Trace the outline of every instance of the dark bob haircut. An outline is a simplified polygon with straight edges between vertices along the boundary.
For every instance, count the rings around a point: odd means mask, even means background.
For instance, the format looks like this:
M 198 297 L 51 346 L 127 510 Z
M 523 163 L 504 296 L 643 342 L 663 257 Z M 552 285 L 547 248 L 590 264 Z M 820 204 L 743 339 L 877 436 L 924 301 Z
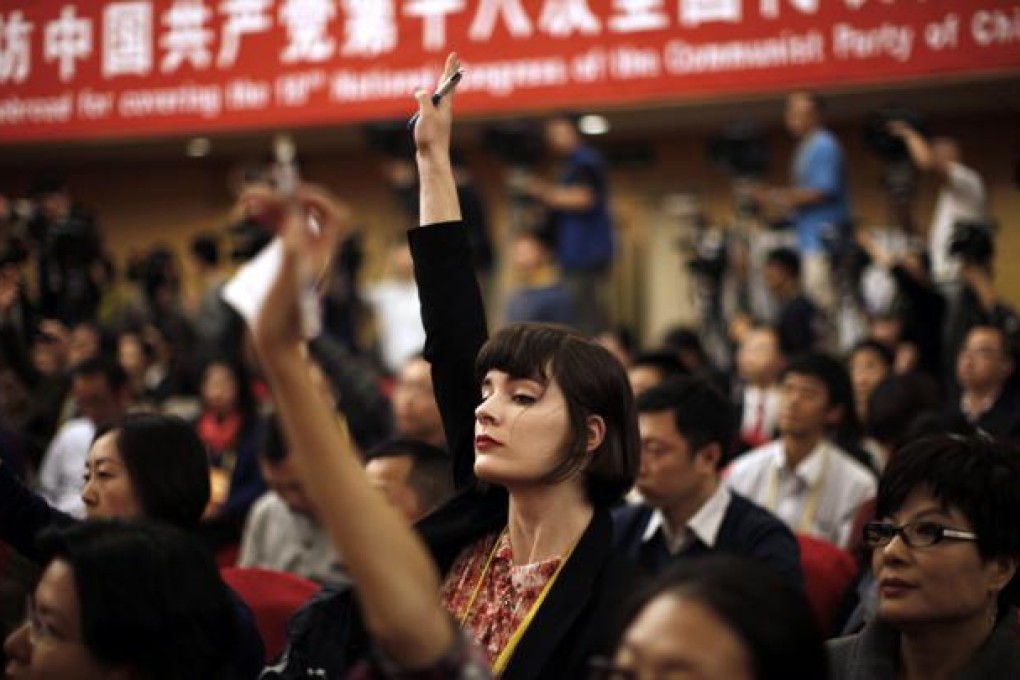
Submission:
M 639 413 L 654 413 L 668 411 L 672 413 L 677 431 L 684 437 L 692 454 L 703 447 L 714 443 L 719 445 L 722 454 L 719 458 L 718 465 L 723 465 L 733 437 L 735 428 L 734 406 L 716 387 L 703 379 L 684 377 L 675 377 L 649 389 L 637 398 L 636 406 Z
M 809 606 L 804 597 L 766 566 L 737 557 L 722 555 L 708 555 L 678 561 L 641 592 L 632 603 L 622 630 L 626 631 L 648 604 L 661 597 L 674 597 L 682 601 L 692 601 L 705 607 L 721 620 L 744 644 L 748 652 L 756 680 L 815 680 L 828 677 L 828 664 L 822 636 Z
M 177 417 L 147 414 L 131 414 L 108 428 L 99 431 L 96 439 L 110 432 L 114 432 L 114 443 L 127 471 L 132 487 L 146 518 L 167 523 L 189 531 L 198 526 L 210 496 L 209 464 L 206 450 L 193 429 L 187 422 Z
M 969 437 L 942 435 L 923 439 L 906 446 L 892 457 L 880 480 L 877 494 L 876 517 L 888 518 L 898 511 L 914 491 L 928 492 L 946 509 L 956 509 L 964 515 L 977 535 L 977 549 L 984 560 L 1005 557 L 1020 558 L 1020 451 L 1010 445 L 995 442 L 983 436 Z M 999 596 L 999 614 L 1017 602 L 1018 579 L 1016 575 Z
M 82 522 L 40 536 L 40 546 L 48 561 L 63 560 L 71 569 L 79 602 L 83 642 L 95 658 L 108 666 L 128 668 L 143 680 L 179 680 L 185 678 L 228 678 L 238 637 L 235 609 L 210 554 L 193 538 L 175 528 L 151 523 L 103 520 Z
M 639 467 L 640 443 L 633 397 L 625 369 L 613 355 L 594 341 L 566 327 L 549 324 L 522 323 L 508 326 L 492 336 L 479 352 L 476 362 L 476 377 L 479 385 L 489 370 L 500 370 L 515 378 L 535 379 L 546 384 L 554 379 L 565 396 L 570 430 L 565 455 L 548 477 L 549 482 L 562 481 L 583 470 L 588 498 L 597 507 L 612 506 L 632 487 Z M 605 424 L 605 438 L 590 456 L 587 451 L 587 421 L 590 416 L 600 416 Z

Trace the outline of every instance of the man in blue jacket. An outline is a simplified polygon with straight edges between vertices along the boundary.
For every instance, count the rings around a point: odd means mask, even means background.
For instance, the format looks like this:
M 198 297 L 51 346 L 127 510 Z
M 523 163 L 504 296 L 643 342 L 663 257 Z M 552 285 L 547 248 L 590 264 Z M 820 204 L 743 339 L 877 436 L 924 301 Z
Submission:
M 617 547 L 653 574 L 676 560 L 712 552 L 730 554 L 755 560 L 772 568 L 798 590 L 804 590 L 797 540 L 784 523 L 772 514 L 730 490 L 722 483 L 719 470 L 734 433 L 735 409 L 722 393 L 703 380 L 679 376 L 648 390 L 637 399 L 641 440 L 641 467 L 636 486 L 646 502 L 618 509 L 614 514 Z

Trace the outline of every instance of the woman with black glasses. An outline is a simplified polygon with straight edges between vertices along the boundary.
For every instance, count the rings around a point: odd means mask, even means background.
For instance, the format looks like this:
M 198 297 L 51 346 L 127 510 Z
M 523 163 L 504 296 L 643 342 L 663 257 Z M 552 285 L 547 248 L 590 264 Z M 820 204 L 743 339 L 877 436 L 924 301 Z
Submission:
M 1016 579 L 1020 553 L 1020 452 L 985 439 L 944 436 L 917 441 L 893 456 L 881 480 L 877 500 L 877 521 L 864 526 L 864 542 L 872 551 L 872 565 L 878 587 L 878 616 L 856 635 L 830 642 L 830 659 L 834 678 L 881 680 L 887 679 L 1020 678 L 1020 646 L 1017 641 L 1016 597 L 1020 579 Z

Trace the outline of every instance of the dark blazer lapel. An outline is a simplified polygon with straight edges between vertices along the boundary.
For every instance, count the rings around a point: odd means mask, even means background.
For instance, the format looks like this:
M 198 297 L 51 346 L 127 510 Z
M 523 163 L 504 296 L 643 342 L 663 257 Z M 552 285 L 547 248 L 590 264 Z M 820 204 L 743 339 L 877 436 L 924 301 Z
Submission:
M 612 550 L 612 521 L 607 511 L 596 509 L 592 519 L 544 602 L 522 639 L 502 676 L 504 680 L 520 679 L 529 680 L 543 676 L 543 670 L 567 633 L 576 622 L 598 587 L 597 583 Z

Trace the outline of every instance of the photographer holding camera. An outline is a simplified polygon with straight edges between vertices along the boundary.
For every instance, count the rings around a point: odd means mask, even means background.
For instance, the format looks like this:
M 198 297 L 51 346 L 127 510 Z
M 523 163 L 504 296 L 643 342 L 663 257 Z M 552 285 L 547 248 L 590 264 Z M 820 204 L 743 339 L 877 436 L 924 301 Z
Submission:
M 904 120 L 892 120 L 887 125 L 889 133 L 902 140 L 913 162 L 920 170 L 934 174 L 939 178 L 941 185 L 929 233 L 929 244 L 934 281 L 952 303 L 960 291 L 962 270 L 960 259 L 950 252 L 950 245 L 957 222 L 983 222 L 986 218 L 986 193 L 984 184 L 977 172 L 962 163 L 960 149 L 956 140 L 946 137 L 936 137 L 929 141 L 913 126 Z

